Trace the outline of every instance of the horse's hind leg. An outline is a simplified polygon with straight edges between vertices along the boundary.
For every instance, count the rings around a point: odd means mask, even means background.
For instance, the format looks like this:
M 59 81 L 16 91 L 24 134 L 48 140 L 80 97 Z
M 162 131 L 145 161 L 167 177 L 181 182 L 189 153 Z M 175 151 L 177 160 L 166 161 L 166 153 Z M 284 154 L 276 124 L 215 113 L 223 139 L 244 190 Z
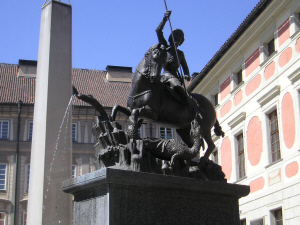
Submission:
M 205 161 L 208 161 L 210 155 L 215 148 L 215 145 L 213 141 L 212 140 L 211 135 L 211 131 L 209 130 L 203 130 L 204 139 L 208 147 L 207 148 L 205 153 L 203 157 Z
M 131 114 L 131 113 L 130 109 L 124 107 L 119 105 L 115 105 L 112 110 L 111 116 L 111 120 L 114 121 L 115 121 L 116 116 L 118 112 L 122 112 L 123 113 L 129 117 Z

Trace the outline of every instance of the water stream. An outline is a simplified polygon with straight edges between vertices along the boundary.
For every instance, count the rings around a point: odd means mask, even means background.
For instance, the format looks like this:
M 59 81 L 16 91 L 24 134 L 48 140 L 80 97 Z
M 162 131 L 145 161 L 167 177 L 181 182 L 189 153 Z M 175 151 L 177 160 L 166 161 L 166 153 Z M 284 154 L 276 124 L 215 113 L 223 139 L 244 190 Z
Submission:
M 57 154 L 58 149 L 60 140 L 63 136 L 63 146 L 59 147 L 62 149 L 62 154 L 59 155 L 62 156 L 63 161 L 67 160 L 71 160 L 69 158 L 65 159 L 65 154 L 66 152 L 71 150 L 69 146 L 69 149 L 66 149 L 67 135 L 67 134 L 71 133 L 69 132 L 71 128 L 69 123 L 69 119 L 72 105 L 72 101 L 74 96 L 72 95 L 70 99 L 63 117 L 62 122 L 59 129 L 57 139 L 56 139 L 54 151 L 52 157 L 53 155 L 50 165 L 50 172 L 51 172 L 53 168 Z M 47 179 L 46 192 L 43 199 L 47 199 L 49 193 L 51 186 L 51 178 L 50 173 L 49 174 L 46 179 Z M 46 211 L 45 204 L 43 207 L 43 213 L 47 212 Z M 56 197 L 60 199 L 60 195 L 56 195 L 58 196 L 53 196 L 51 197 Z M 58 212 L 59 214 L 59 209 L 56 207 L 57 212 L 56 213 L 56 217 Z M 70 137 L 70 141 L 72 141 L 71 135 Z M 61 181 L 64 177 L 60 177 Z M 58 223 L 60 224 L 61 222 L 59 219 Z M 62 173 L 64 170 L 64 168 L 62 168 Z M 62 133 L 64 134 L 61 138 Z M 60 207 L 64 207 L 66 206 L 62 206 Z

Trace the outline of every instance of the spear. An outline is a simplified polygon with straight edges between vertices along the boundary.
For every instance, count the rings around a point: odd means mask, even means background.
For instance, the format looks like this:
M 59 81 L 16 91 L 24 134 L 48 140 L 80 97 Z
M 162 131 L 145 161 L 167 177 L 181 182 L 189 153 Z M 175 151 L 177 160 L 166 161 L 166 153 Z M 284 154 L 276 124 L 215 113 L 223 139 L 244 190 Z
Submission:
M 183 77 L 183 73 L 182 68 L 180 65 L 177 49 L 177 48 L 175 44 L 173 32 L 171 21 L 170 16 L 168 19 L 170 25 L 171 33 L 172 38 L 175 51 L 178 64 L 180 69 L 179 74 L 181 76 L 179 76 L 183 85 L 183 87 L 186 93 L 188 94 L 187 90 L 186 89 Z M 167 5 L 166 0 L 164 0 L 166 11 L 168 11 L 168 9 Z

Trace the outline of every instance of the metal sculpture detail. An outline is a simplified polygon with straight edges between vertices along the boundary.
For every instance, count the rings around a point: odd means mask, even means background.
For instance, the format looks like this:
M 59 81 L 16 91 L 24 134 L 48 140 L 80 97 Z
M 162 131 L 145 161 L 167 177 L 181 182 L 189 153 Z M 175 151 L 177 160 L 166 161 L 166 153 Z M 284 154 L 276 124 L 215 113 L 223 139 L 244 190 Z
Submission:
M 163 35 L 162 31 L 171 14 L 170 10 L 166 12 L 156 31 L 159 43 L 150 47 L 136 68 L 132 82 L 132 87 L 127 102 L 127 107 L 117 105 L 113 107 L 112 113 L 109 117 L 100 103 L 90 95 L 80 94 L 73 86 L 73 94 L 82 100 L 92 105 L 99 112 L 100 116 L 96 117 L 93 132 L 95 143 L 95 153 L 98 160 L 98 168 L 114 166 L 119 168 L 137 171 L 160 173 L 204 179 L 226 181 L 220 166 L 209 160 L 209 156 L 215 147 L 211 137 L 211 129 L 214 125 L 214 131 L 217 136 L 225 136 L 216 118 L 216 113 L 214 107 L 210 101 L 202 95 L 188 93 L 184 85 L 183 79 L 190 79 L 189 70 L 183 52 L 176 48 L 184 42 L 184 32 L 179 29 L 172 31 L 168 44 Z M 138 129 L 144 120 L 169 128 L 175 128 L 183 142 L 158 138 L 141 138 L 138 134 Z M 128 128 L 127 132 L 123 131 L 121 126 L 115 120 L 118 111 L 128 116 L 132 124 Z M 204 147 L 205 140 L 207 148 L 203 157 L 197 162 L 192 161 L 199 153 L 200 149 Z M 178 70 L 181 66 L 185 75 L 181 75 Z M 163 76 L 160 74 L 164 68 Z
M 214 148 L 214 144 L 211 140 L 211 128 L 215 125 L 215 132 L 218 136 L 223 134 L 217 120 L 214 108 L 208 99 L 198 94 L 191 94 L 200 106 L 197 110 L 201 110 L 202 118 L 196 113 L 191 112 L 188 106 L 183 104 L 170 94 L 170 90 L 167 85 L 160 81 L 160 74 L 166 60 L 166 49 L 161 43 L 151 46 L 137 67 L 133 77 L 132 89 L 128 98 L 127 108 L 118 105 L 113 108 L 112 115 L 108 116 L 100 103 L 90 95 L 80 94 L 73 86 L 73 94 L 78 98 L 92 105 L 101 115 L 95 118 L 95 124 L 93 128 L 93 133 L 95 141 L 95 153 L 98 160 L 97 169 L 112 166 L 128 170 L 165 174 L 211 180 L 226 181 L 220 166 L 207 159 L 210 153 Z M 158 138 L 146 138 L 142 139 L 138 134 L 138 129 L 141 125 L 144 119 L 150 122 L 157 123 L 164 126 L 176 128 L 181 137 L 184 142 L 178 142 L 174 140 L 166 140 Z M 115 120 L 115 116 L 118 111 L 125 113 L 129 117 L 132 124 L 128 127 L 128 131 L 124 132 L 122 128 Z M 192 161 L 204 146 L 203 137 L 208 146 L 204 158 L 198 162 Z

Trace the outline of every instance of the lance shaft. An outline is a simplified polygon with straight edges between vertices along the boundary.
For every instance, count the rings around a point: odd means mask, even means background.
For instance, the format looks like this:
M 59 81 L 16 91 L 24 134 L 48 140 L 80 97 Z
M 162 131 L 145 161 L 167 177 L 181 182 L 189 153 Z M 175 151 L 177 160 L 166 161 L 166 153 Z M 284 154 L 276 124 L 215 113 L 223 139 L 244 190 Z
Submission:
M 180 70 L 180 77 L 182 81 L 183 87 L 185 91 L 186 92 L 187 92 L 184 81 L 183 73 L 181 65 L 179 59 L 176 45 L 175 44 L 173 32 L 171 21 L 170 16 L 168 19 L 170 25 L 171 33 L 172 38 L 175 51 L 177 60 Z M 165 4 L 166 11 L 168 11 L 168 9 L 167 5 L 166 0 L 164 0 L 164 4 Z

